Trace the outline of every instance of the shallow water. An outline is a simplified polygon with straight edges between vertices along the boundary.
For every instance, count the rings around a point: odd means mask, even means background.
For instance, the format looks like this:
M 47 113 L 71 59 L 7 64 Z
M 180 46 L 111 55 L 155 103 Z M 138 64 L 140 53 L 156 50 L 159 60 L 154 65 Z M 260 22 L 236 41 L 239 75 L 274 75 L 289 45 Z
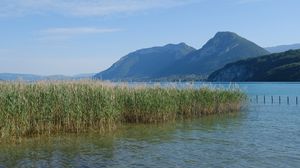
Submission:
M 223 115 L 208 116 L 203 118 L 158 125 L 127 125 L 119 129 L 113 133 L 103 135 L 97 134 L 92 134 L 70 135 L 51 137 L 43 137 L 27 139 L 18 144 L 0 144 L 0 167 L 241 167 L 300 167 L 300 107 L 295 104 L 274 104 L 250 103 L 242 112 Z M 280 83 L 243 83 L 238 86 L 250 95 L 283 95 L 300 96 L 300 84 Z M 215 87 L 227 87 L 227 84 L 219 84 Z

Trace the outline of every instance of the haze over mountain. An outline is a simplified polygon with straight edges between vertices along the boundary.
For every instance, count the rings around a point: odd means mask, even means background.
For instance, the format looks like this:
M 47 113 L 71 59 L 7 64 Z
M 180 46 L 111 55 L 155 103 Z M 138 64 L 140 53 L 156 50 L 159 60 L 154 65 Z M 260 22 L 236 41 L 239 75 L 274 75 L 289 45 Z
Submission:
M 275 53 L 284 52 L 290 50 L 295 50 L 300 49 L 300 43 L 296 44 L 284 45 L 282 45 L 271 47 L 264 48 L 271 53 Z
M 228 64 L 223 68 L 211 74 L 208 79 L 210 81 L 235 81 L 233 82 L 240 81 L 300 81 L 300 50 L 291 50 L 281 53 L 277 53 L 260 57 L 245 59 L 247 60 L 242 60 L 232 63 Z
M 197 50 L 183 43 L 176 45 L 172 45 L 170 44 L 165 46 L 139 50 L 128 55 L 122 58 L 108 69 L 96 75 L 96 78 L 101 79 L 115 80 L 118 79 L 122 80 L 135 79 L 141 80 L 142 79 L 160 79 L 193 75 L 206 77 L 212 72 L 222 67 L 226 64 L 232 62 L 242 59 L 252 57 L 269 54 L 269 52 L 252 42 L 244 38 L 243 38 L 232 32 L 218 32 L 215 36 L 206 43 L 201 49 Z
M 5 80 L 11 81 L 14 80 L 26 80 L 31 81 L 38 80 L 42 80 L 43 78 L 42 76 L 30 74 L 24 74 L 8 73 L 0 73 L 0 79 Z
M 178 44 L 170 44 L 160 47 L 156 47 L 138 50 L 127 55 L 123 57 L 109 68 L 102 72 L 97 74 L 95 77 L 101 79 L 117 80 L 119 79 L 126 80 L 149 79 L 165 68 L 171 65 L 176 61 L 181 59 L 190 52 L 195 51 L 195 49 L 189 46 L 184 43 Z
M 50 75 L 46 76 L 30 74 L 26 74 L 10 73 L 0 73 L 0 79 L 3 80 L 10 81 L 19 80 L 30 81 L 47 80 L 70 80 L 87 79 L 92 79 L 92 77 L 96 74 L 80 74 L 72 76 L 60 75 Z

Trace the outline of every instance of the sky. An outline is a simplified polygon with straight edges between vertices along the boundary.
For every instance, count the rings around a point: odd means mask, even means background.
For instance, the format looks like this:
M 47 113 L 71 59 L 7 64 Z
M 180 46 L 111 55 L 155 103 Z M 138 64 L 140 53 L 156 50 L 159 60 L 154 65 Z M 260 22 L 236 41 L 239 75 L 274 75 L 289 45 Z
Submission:
M 232 31 L 264 47 L 287 44 L 300 43 L 300 24 L 299 20 L 300 12 L 300 0 L 295 0 L 0 0 L 0 73 L 28 73 L 42 75 L 48 75 L 59 74 L 70 75 L 86 73 L 95 73 L 106 69 L 123 56 L 138 49 L 165 45 L 171 43 L 177 43 L 184 42 L 198 49 L 218 31 Z

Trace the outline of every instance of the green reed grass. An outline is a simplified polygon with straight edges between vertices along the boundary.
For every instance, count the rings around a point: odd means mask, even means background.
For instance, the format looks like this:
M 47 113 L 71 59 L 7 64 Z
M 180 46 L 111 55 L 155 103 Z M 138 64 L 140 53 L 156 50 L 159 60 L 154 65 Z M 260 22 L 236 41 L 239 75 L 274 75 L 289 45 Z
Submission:
M 240 109 L 245 96 L 240 90 L 225 90 L 209 88 L 196 89 L 190 88 L 180 89 L 173 87 L 144 87 L 140 86 L 134 87 L 130 87 L 126 85 L 118 85 L 94 81 L 70 81 L 68 82 L 43 82 L 33 83 L 11 82 L 0 82 L 0 125 L 1 137 L 16 137 L 29 136 L 37 134 L 51 134 L 61 132 L 83 132 L 93 130 L 98 130 L 102 131 L 114 129 L 118 124 L 125 123 L 153 123 L 171 121 L 178 119 L 197 117 L 203 115 L 236 111 Z

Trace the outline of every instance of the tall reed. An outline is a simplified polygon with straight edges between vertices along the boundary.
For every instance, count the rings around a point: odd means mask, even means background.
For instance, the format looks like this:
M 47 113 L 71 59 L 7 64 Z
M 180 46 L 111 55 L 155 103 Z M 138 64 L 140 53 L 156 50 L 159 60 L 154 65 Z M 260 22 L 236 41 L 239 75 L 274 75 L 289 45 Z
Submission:
M 43 82 L 33 83 L 11 82 L 0 82 L 0 125 L 1 137 L 15 137 L 30 136 L 36 134 L 51 134 L 59 132 L 83 132 L 91 130 L 109 130 L 115 128 L 116 125 L 122 123 L 149 123 L 164 122 L 178 119 L 195 117 L 198 116 L 239 110 L 245 97 L 243 93 L 237 90 L 225 90 L 209 88 L 196 89 L 192 88 L 179 89 L 174 87 L 130 87 L 126 85 L 118 85 L 107 83 L 92 81 L 69 81 L 64 82 Z

